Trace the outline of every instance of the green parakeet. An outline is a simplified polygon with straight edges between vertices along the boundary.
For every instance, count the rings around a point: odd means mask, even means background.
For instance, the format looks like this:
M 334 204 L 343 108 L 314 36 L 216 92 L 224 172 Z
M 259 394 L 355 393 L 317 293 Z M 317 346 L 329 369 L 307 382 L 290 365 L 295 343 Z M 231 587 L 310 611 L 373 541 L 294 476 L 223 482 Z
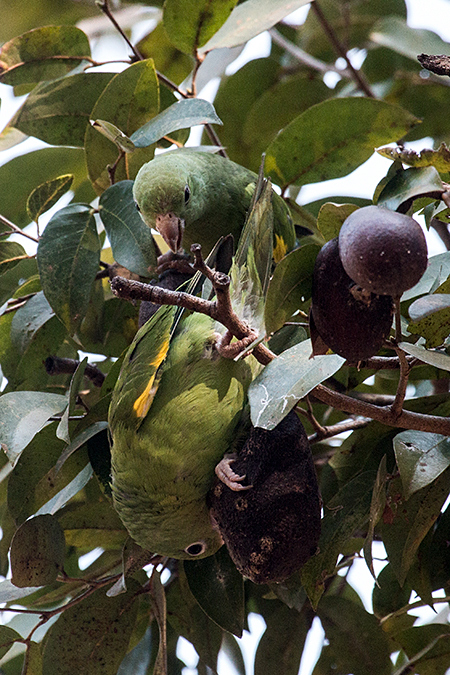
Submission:
M 255 188 L 258 176 L 246 168 L 216 154 L 186 149 L 182 149 L 161 154 L 141 167 L 136 177 L 133 190 L 135 201 L 145 223 L 159 232 L 171 250 L 175 253 L 183 246 L 188 252 L 192 243 L 200 243 L 206 255 L 222 235 L 232 234 L 237 241 L 242 230 Z M 273 231 L 274 235 L 273 256 L 276 263 L 295 246 L 295 231 L 287 205 L 277 193 L 273 192 L 272 196 L 274 218 Z
M 181 320 L 174 330 L 175 307 L 162 307 L 138 332 L 125 357 L 110 405 L 109 422 L 112 439 L 112 486 L 114 505 L 130 535 L 143 547 L 155 553 L 181 559 L 198 558 L 213 554 L 222 545 L 222 538 L 212 525 L 206 497 L 214 479 L 214 467 L 230 449 L 243 421 L 247 390 L 251 380 L 253 358 L 235 361 L 221 356 L 216 347 L 220 326 L 207 316 L 195 313 Z M 236 311 L 241 311 L 257 330 L 261 324 L 262 295 L 265 290 L 272 257 L 272 216 L 270 187 L 266 184 L 259 199 L 253 206 L 231 269 L 232 291 Z
M 109 421 L 112 438 L 112 487 L 115 506 L 126 528 L 135 541 L 143 547 L 156 553 L 182 559 L 212 555 L 222 544 L 221 536 L 212 528 L 206 497 L 214 476 L 215 466 L 232 443 L 234 433 L 240 421 L 251 376 L 250 366 L 244 361 L 237 362 L 219 356 L 215 348 L 216 335 L 213 322 L 209 317 L 193 314 L 183 321 L 176 335 L 170 339 L 175 308 L 163 307 L 140 329 L 126 356 L 111 402 Z M 162 372 L 158 369 L 165 359 Z

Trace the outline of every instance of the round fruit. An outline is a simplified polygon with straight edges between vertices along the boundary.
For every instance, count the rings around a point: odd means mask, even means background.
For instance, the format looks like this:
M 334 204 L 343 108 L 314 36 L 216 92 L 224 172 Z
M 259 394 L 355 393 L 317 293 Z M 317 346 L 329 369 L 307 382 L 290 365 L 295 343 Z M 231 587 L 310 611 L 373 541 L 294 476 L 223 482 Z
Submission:
M 425 237 L 419 224 L 409 216 L 380 207 L 371 205 L 354 211 L 344 222 L 339 235 L 339 250 L 342 263 L 347 274 L 359 285 L 377 294 L 384 294 L 399 298 L 404 291 L 415 285 L 423 274 L 427 266 L 427 246 Z
M 314 340 L 314 329 L 331 350 L 353 363 L 369 358 L 378 352 L 390 332 L 393 312 L 393 301 L 390 295 L 376 295 L 354 283 L 346 273 L 340 260 L 338 238 L 326 243 L 317 255 L 313 275 L 311 315 L 311 336 Z

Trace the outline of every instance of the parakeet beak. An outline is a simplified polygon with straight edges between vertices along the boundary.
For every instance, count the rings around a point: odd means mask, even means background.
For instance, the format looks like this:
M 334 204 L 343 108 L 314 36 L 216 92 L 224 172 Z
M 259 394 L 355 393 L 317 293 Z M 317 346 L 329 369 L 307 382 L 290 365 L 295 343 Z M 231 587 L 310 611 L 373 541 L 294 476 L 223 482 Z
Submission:
M 169 212 L 165 214 L 157 215 L 155 223 L 156 228 L 163 238 L 171 250 L 175 253 L 181 248 L 184 228 L 184 220 L 178 217 L 173 212 Z

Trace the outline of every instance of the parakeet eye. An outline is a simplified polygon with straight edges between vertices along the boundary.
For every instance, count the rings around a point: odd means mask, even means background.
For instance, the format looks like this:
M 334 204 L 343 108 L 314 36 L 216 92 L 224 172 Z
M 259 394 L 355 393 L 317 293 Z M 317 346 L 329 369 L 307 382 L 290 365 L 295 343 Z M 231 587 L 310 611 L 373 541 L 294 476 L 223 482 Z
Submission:
M 186 547 L 185 552 L 194 557 L 195 557 L 205 552 L 206 548 L 206 544 L 205 543 L 200 541 L 201 542 L 196 542 Z
M 184 196 L 185 204 L 187 204 L 190 198 L 190 189 L 188 185 L 186 185 L 185 188 L 184 192 Z
M 137 202 L 133 202 L 135 203 L 135 206 L 138 212 L 140 212 L 141 209 L 140 208 L 138 203 Z

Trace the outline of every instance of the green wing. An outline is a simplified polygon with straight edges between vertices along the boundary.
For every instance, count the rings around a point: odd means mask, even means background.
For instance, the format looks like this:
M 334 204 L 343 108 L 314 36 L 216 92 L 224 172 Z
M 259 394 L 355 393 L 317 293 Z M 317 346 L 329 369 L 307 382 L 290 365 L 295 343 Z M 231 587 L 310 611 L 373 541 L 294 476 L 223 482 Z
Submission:
M 138 429 L 148 412 L 155 396 L 163 369 L 163 365 L 168 353 L 173 322 L 177 308 L 163 305 L 137 333 L 126 354 L 112 397 L 109 414 L 109 421 L 112 434 L 119 421 L 129 427 L 134 427 Z

